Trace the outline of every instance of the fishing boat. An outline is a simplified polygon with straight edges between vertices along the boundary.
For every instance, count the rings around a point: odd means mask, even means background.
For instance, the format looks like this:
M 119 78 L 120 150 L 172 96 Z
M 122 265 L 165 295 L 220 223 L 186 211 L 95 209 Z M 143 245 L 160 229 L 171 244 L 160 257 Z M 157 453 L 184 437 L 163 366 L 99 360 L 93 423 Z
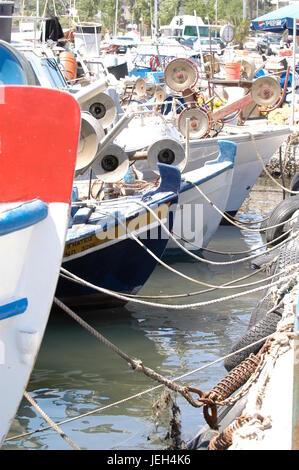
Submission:
M 208 160 L 216 159 L 218 154 L 218 144 L 220 140 L 229 140 L 237 144 L 237 150 L 234 174 L 229 197 L 227 201 L 226 210 L 230 215 L 235 215 L 255 183 L 263 168 L 290 134 L 289 126 L 270 123 L 265 120 L 250 120 L 241 126 L 225 124 L 220 132 L 213 136 L 200 137 L 193 136 L 190 140 L 190 156 L 186 167 L 184 171 L 187 172 L 200 169 Z M 134 158 L 134 154 L 141 150 L 146 150 L 159 135 L 163 137 L 165 125 L 168 129 L 167 133 L 185 145 L 185 139 L 181 132 L 180 125 L 183 121 L 178 115 L 173 116 L 173 120 L 165 111 L 166 105 L 161 105 L 161 111 L 165 113 L 159 116 L 153 108 L 153 104 L 144 104 L 142 109 L 135 103 L 134 112 L 138 114 L 131 122 L 127 129 L 123 130 L 120 135 L 116 137 L 115 142 Z M 82 99 L 81 107 L 84 112 L 92 111 L 93 115 L 88 117 L 88 127 L 92 118 L 94 118 L 93 129 L 99 134 L 97 130 L 96 121 L 106 128 L 111 128 L 124 111 L 120 107 L 116 91 L 108 87 L 107 81 L 103 80 L 100 87 L 94 86 L 94 91 L 90 94 L 88 90 L 89 85 L 78 89 L 70 90 L 77 96 L 86 94 L 86 99 Z M 54 62 L 49 63 L 49 59 L 42 59 L 45 63 L 37 65 L 41 59 L 36 57 L 31 50 L 24 52 L 42 83 L 41 74 L 47 75 L 48 86 L 63 86 L 67 89 L 67 84 L 62 85 L 63 76 L 57 65 L 53 67 Z M 186 85 L 197 83 L 198 75 L 192 63 L 183 59 L 179 59 L 187 77 Z M 143 174 L 143 178 L 149 182 L 157 177 L 148 164 L 147 159 L 136 162 L 137 167 Z M 178 88 L 171 67 L 168 71 L 168 81 L 173 87 Z M 202 121 L 204 133 L 208 125 L 206 116 L 198 118 Z M 146 92 L 146 85 L 139 86 L 141 94 Z M 82 122 L 85 122 L 86 113 L 82 114 Z M 178 94 L 173 91 L 174 95 L 178 98 Z M 153 95 L 155 101 L 158 95 Z M 149 115 L 151 108 L 153 112 Z M 179 96 L 180 101 L 183 96 Z
M 160 228 L 159 219 L 171 230 L 173 223 L 173 217 L 168 215 L 170 211 L 175 211 L 181 180 L 180 172 L 177 168 L 161 164 L 159 168 L 161 177 L 159 188 L 147 190 L 141 196 L 131 196 L 109 200 L 84 202 L 74 201 L 73 213 L 67 235 L 63 261 L 63 267 L 69 272 L 90 283 L 105 289 L 125 294 L 135 294 L 142 287 L 149 277 L 157 264 L 157 258 L 161 258 L 168 242 L 169 238 Z M 102 292 L 96 292 L 88 286 L 76 283 L 64 275 L 59 281 L 56 295 L 68 305 L 102 307 L 117 305 L 124 302 Z M 158 221 L 148 213 L 147 207 L 153 210 L 158 217 Z M 136 237 L 141 240 L 142 246 L 136 241 Z
M 234 176 L 234 165 L 237 148 L 235 143 L 228 141 L 218 141 L 219 154 L 215 160 L 207 161 L 201 168 L 185 172 L 182 176 L 182 183 L 180 188 L 178 209 L 175 216 L 174 227 L 173 231 L 180 244 L 181 244 L 190 251 L 197 252 L 203 247 L 207 246 L 220 225 L 222 217 L 201 193 L 196 189 L 199 188 L 221 211 L 225 211 L 228 199 L 231 191 L 231 187 Z M 166 254 L 169 255 L 177 255 L 182 254 L 181 248 L 171 239 L 168 244 Z
M 0 284 L 0 445 L 4 440 L 21 400 L 32 370 L 43 336 L 52 304 L 62 258 L 69 215 L 70 202 L 80 126 L 80 108 L 74 99 L 67 93 L 38 87 L 18 86 L 0 87 L 1 104 L 0 108 L 1 130 L 1 162 L 0 183 L 1 187 L 0 218 L 0 251 L 1 255 Z M 68 114 L 68 121 L 64 122 L 64 113 Z
M 236 144 L 237 148 L 233 178 L 229 195 L 226 206 L 226 211 L 232 215 L 236 213 L 251 190 L 262 171 L 263 167 L 257 154 L 257 150 L 265 166 L 290 134 L 290 128 L 286 125 L 277 125 L 255 121 L 242 126 L 227 126 L 215 137 L 190 140 L 190 155 L 183 173 L 201 169 L 207 161 L 217 159 L 220 140 L 228 140 Z M 117 144 L 124 148 L 126 152 L 134 154 L 150 144 L 158 135 L 165 136 L 165 126 L 159 118 L 144 117 L 132 121 L 127 128 L 123 130 L 116 140 Z M 149 165 L 146 159 L 136 161 L 137 168 L 141 171 L 145 180 L 150 181 L 154 180 L 156 176 Z M 177 138 L 185 148 L 185 141 L 173 126 L 169 126 L 166 131 L 167 135 Z

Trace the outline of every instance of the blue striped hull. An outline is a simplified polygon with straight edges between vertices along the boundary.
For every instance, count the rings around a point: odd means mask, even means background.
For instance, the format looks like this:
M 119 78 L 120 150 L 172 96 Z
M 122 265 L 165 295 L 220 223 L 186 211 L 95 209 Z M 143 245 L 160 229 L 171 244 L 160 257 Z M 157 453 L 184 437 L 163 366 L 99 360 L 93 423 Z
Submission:
M 63 267 L 78 276 L 91 283 L 101 287 L 123 293 L 135 293 L 141 288 L 151 275 L 157 263 L 154 258 L 133 240 L 129 239 L 125 239 L 113 245 L 103 248 L 81 257 L 63 263 Z M 87 287 L 76 284 L 64 278 L 60 277 L 56 292 L 56 296 L 71 306 L 98 307 L 104 308 L 108 306 L 120 305 L 125 303 L 118 300 L 112 297 L 95 291 Z M 142 240 L 145 246 L 151 250 L 154 254 L 160 257 L 162 256 L 168 242 L 168 238 L 163 239 L 148 239 Z

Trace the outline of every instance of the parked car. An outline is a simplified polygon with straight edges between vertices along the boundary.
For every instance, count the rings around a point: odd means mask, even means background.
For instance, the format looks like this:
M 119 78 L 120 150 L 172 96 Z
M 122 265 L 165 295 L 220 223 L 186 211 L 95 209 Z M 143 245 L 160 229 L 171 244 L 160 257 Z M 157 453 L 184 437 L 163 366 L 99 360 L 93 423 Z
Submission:
M 134 37 L 124 36 L 118 36 L 111 39 L 110 42 L 111 45 L 115 45 L 119 46 L 117 52 L 123 54 L 125 54 L 128 48 L 135 47 L 139 44 L 139 40 Z
M 211 45 L 209 38 L 201 38 L 200 41 L 200 45 L 197 36 L 196 38 L 192 38 L 193 42 L 193 48 L 195 51 L 199 51 L 201 46 L 202 51 L 206 53 L 206 52 L 210 52 L 210 48 L 211 49 L 213 53 L 220 55 L 224 54 L 225 45 L 221 39 L 219 38 L 211 38 Z M 185 40 L 184 44 L 185 46 L 185 42 L 190 41 L 190 39 L 186 40 Z
M 269 34 L 264 36 L 258 40 L 257 49 L 259 53 L 270 55 L 275 55 L 279 53 L 281 39 L 281 35 L 277 34 Z
M 250 37 L 245 43 L 244 41 L 243 47 L 245 50 L 252 51 L 257 51 L 258 42 L 258 38 L 254 37 Z

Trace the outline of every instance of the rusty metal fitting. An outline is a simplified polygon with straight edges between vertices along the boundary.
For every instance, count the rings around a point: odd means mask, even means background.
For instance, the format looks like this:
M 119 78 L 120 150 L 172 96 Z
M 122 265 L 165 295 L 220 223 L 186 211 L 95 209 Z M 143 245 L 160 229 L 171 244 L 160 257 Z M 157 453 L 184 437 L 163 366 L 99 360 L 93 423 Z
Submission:
M 258 357 L 253 354 L 249 354 L 251 355 L 240 364 L 230 371 L 231 372 L 215 386 L 209 393 L 209 394 L 206 396 L 214 401 L 220 402 L 224 400 L 229 397 L 244 384 L 247 382 L 250 377 L 255 371 L 260 361 Z

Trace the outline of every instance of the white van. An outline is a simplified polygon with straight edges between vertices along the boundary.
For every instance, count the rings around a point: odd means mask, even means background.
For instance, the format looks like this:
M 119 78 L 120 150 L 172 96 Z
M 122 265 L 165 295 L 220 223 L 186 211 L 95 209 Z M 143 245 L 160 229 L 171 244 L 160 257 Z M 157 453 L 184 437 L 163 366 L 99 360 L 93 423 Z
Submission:
M 175 16 L 172 20 L 169 25 L 161 26 L 161 33 L 165 36 L 169 36 L 187 39 L 191 38 L 198 37 L 198 29 L 199 27 L 200 38 L 208 38 L 209 34 L 209 26 L 205 25 L 201 17 L 197 17 L 190 15 L 182 15 L 180 16 Z

